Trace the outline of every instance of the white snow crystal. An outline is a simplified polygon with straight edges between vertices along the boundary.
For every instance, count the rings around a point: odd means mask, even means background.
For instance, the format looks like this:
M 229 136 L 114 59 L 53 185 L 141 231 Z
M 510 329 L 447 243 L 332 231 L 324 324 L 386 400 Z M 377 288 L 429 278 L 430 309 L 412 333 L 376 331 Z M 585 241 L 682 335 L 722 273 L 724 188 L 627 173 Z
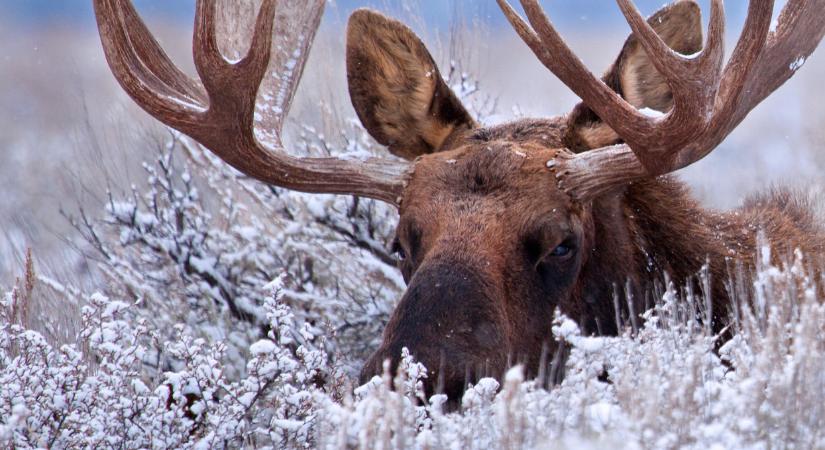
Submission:
M 658 110 L 647 107 L 638 110 L 640 113 L 648 117 L 654 118 L 658 118 L 662 117 L 666 114 Z
M 519 383 L 524 380 L 523 367 L 520 365 L 516 365 L 508 370 L 505 375 L 504 379 L 506 383 Z
M 272 341 L 268 339 L 262 339 L 250 345 L 249 349 L 251 354 L 255 356 L 260 356 L 260 355 L 273 353 L 277 348 L 276 344 Z
M 580 332 L 578 325 L 570 319 L 565 317 L 559 325 L 553 327 L 553 332 L 558 336 L 565 339 L 568 339 L 574 336 L 578 336 Z
M 804 56 L 800 56 L 789 65 L 789 69 L 792 71 L 796 71 L 802 67 L 805 63 L 806 62 L 806 58 Z

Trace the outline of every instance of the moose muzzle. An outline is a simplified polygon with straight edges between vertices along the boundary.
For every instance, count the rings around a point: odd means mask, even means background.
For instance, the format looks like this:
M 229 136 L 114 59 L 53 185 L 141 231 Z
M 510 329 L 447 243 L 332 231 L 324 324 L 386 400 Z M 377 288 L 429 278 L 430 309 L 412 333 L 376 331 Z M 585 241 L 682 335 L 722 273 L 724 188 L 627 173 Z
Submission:
M 384 361 L 390 361 L 391 373 L 395 374 L 403 347 L 407 348 L 417 361 L 424 364 L 428 370 L 428 377 L 424 382 L 427 395 L 446 393 L 454 400 L 461 395 L 467 383 L 484 376 L 497 376 L 505 369 L 509 347 L 506 336 L 507 323 L 504 308 L 495 298 L 501 298 L 495 283 L 486 276 L 466 265 L 455 261 L 424 263 L 414 275 L 406 292 L 391 317 L 385 330 L 381 346 L 368 360 L 361 372 L 361 383 L 383 372 Z

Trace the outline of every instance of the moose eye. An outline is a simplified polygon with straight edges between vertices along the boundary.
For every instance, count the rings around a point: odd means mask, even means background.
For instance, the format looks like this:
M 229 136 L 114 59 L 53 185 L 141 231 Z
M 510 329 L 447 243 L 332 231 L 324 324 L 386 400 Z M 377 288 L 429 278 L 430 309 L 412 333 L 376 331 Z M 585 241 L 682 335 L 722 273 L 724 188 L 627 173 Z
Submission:
M 562 244 L 555 247 L 549 254 L 549 256 L 558 257 L 563 257 L 569 255 L 572 251 L 572 249 L 569 245 Z
M 547 262 L 554 261 L 560 262 L 562 261 L 566 261 L 575 254 L 577 247 L 575 238 L 568 238 L 563 241 L 547 253 L 546 253 L 544 258 Z
M 392 254 L 394 255 L 397 261 L 402 262 L 407 259 L 407 255 L 403 247 L 397 239 L 393 243 L 391 249 Z
M 404 249 L 400 247 L 394 252 L 397 260 L 402 262 L 406 260 L 407 258 L 406 252 L 403 250 Z

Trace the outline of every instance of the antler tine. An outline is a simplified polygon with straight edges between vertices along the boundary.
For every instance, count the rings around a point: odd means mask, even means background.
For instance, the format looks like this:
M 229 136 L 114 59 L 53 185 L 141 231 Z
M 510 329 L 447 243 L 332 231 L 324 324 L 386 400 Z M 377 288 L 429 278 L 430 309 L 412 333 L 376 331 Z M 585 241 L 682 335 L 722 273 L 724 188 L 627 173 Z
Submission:
M 722 67 L 724 16 L 721 0 L 714 0 L 714 11 L 710 23 L 708 44 L 698 58 L 691 58 L 680 55 L 669 48 L 642 16 L 630 0 L 618 0 L 619 5 L 645 49 L 652 55 L 651 59 L 670 84 L 674 97 L 674 108 L 661 119 L 644 116 L 591 73 L 569 48 L 550 22 L 537 0 L 520 0 L 533 30 L 531 30 L 505 1 L 499 1 L 505 14 L 542 63 L 568 86 L 630 145 L 643 165 L 652 173 L 666 173 L 676 158 L 660 142 L 663 136 L 676 134 L 679 130 L 694 130 L 698 132 L 707 126 Z M 686 143 L 693 138 L 689 133 L 682 133 L 678 139 Z
M 379 158 L 352 160 L 332 157 L 324 158 L 302 158 L 289 156 L 282 147 L 280 122 L 276 123 L 271 136 L 266 136 L 272 151 L 256 139 L 255 120 L 256 97 L 267 71 L 273 49 L 272 38 L 277 6 L 276 0 L 263 0 L 258 12 L 249 49 L 245 56 L 237 62 L 229 62 L 220 52 L 216 27 L 216 0 L 197 0 L 193 51 L 197 70 L 202 79 L 203 87 L 175 67 L 151 35 L 129 0 L 94 0 L 95 10 L 105 53 L 112 71 L 124 89 L 140 106 L 163 123 L 188 135 L 244 174 L 273 185 L 306 192 L 361 195 L 398 205 L 408 175 L 409 163 Z M 301 33 L 297 40 L 286 36 L 287 47 L 297 46 L 296 51 L 308 52 L 316 30 L 308 27 L 317 27 L 323 10 L 323 0 L 316 0 L 309 5 L 290 4 L 290 8 L 304 7 L 306 12 L 304 19 L 292 22 L 289 14 L 282 18 L 290 32 Z M 306 59 L 301 57 L 289 74 L 281 74 L 277 94 L 284 97 L 282 114 L 286 114 L 291 97 Z
M 197 81 L 188 76 L 175 66 L 151 34 L 137 13 L 133 5 L 128 3 L 118 3 L 123 14 L 124 27 L 133 43 L 137 41 L 141 44 L 132 46 L 139 60 L 144 63 L 149 70 L 173 89 L 196 103 L 205 103 L 206 99 L 204 91 Z
M 724 39 L 726 23 L 724 4 L 724 0 L 711 0 L 711 12 L 708 26 L 706 42 L 703 49 L 699 55 L 700 65 L 705 66 L 709 74 L 713 76 L 714 80 L 719 80 L 723 69 L 724 55 Z M 774 0 L 767 0 L 772 2 Z
M 255 95 L 265 73 L 269 62 L 276 5 L 275 0 L 263 0 L 255 22 L 251 43 L 246 55 L 235 63 L 226 60 L 219 47 L 217 35 L 217 2 L 213 0 L 197 0 L 193 51 L 196 68 L 210 95 Z M 228 93 L 226 78 L 234 78 L 237 83 L 231 84 Z
M 537 0 L 520 0 L 531 25 L 526 24 L 506 0 L 497 1 L 510 22 L 541 62 L 597 113 L 604 120 L 609 123 L 626 124 L 625 132 L 642 135 L 651 131 L 651 121 L 622 99 L 591 72 L 587 68 L 566 44 L 543 11 Z
M 768 34 L 766 43 L 747 77 L 734 116 L 734 126 L 742 120 L 747 113 L 751 109 L 790 78 L 813 52 L 825 34 L 825 0 L 788 0 L 778 19 L 778 23 L 774 31 Z
M 172 115 L 185 121 L 198 113 L 204 106 L 196 102 L 204 96 L 197 94 L 196 83 L 181 73 L 165 69 L 172 64 L 145 27 L 127 27 L 131 21 L 128 17 L 135 12 L 131 7 L 125 7 L 119 0 L 95 0 L 94 4 L 103 48 L 107 61 L 120 84 L 131 97 L 140 99 L 141 106 L 153 115 Z M 154 62 L 148 63 L 142 59 L 141 55 L 157 58 Z M 181 122 L 175 119 L 176 125 Z
M 653 119 L 627 113 L 627 103 L 607 96 L 599 96 L 604 86 L 595 86 L 594 78 L 564 44 L 535 0 L 521 0 L 534 31 L 533 32 L 503 0 L 498 0 L 507 17 L 541 61 L 579 96 L 593 110 L 620 135 L 626 143 L 575 154 L 561 154 L 552 166 L 561 186 L 576 200 L 585 201 L 628 182 L 675 171 L 701 159 L 713 150 L 748 113 L 755 106 L 791 76 L 814 50 L 825 34 L 825 0 L 789 0 L 781 13 L 776 31 L 769 33 L 774 0 L 751 0 L 744 29 L 728 64 L 723 68 L 724 0 L 713 0 L 707 40 L 701 54 L 694 56 L 681 56 L 670 49 L 641 15 L 631 0 L 617 0 L 627 20 L 655 67 L 667 80 L 674 97 L 674 106 L 663 118 Z
M 717 79 L 722 66 L 722 58 L 724 54 L 724 8 L 722 0 L 713 0 L 706 44 L 700 54 L 695 57 L 682 55 L 674 51 L 665 43 L 639 11 L 632 0 L 616 0 L 632 30 L 638 38 L 657 70 L 667 79 L 674 91 L 678 91 L 680 86 L 688 83 L 707 82 L 708 73 L 712 75 Z
M 740 98 L 745 91 L 747 78 L 751 75 L 758 60 L 767 42 L 770 23 L 773 11 L 774 0 L 752 0 L 749 4 L 748 12 L 742 33 L 727 65 L 722 73 L 718 93 L 713 106 L 713 121 L 710 126 L 722 130 L 731 130 L 742 120 L 736 118 L 736 110 L 739 106 Z M 697 150 L 696 154 L 686 155 L 684 159 L 692 161 L 700 159 L 709 153 L 727 135 L 727 131 L 717 132 L 718 142 Z
M 666 152 L 661 143 L 662 136 L 674 135 L 677 130 L 700 130 L 704 128 L 709 117 L 708 99 L 712 99 L 715 94 L 716 83 L 702 79 L 712 73 L 718 79 L 719 67 L 708 66 L 704 61 L 722 61 L 718 57 L 696 60 L 685 58 L 669 50 L 660 49 L 657 43 L 664 44 L 631 3 L 626 0 L 619 1 L 632 26 L 642 32 L 639 37 L 643 44 L 656 52 L 651 59 L 656 61 L 656 55 L 664 55 L 665 61 L 658 61 L 657 66 L 666 66 L 676 60 L 681 68 L 667 68 L 667 77 L 674 95 L 674 108 L 662 118 L 645 117 L 589 71 L 564 42 L 552 25 L 537 0 L 520 0 L 528 19 L 541 44 L 537 50 L 535 39 L 531 47 L 539 59 L 609 125 L 630 145 L 643 165 L 651 172 L 659 174 L 667 172 L 676 156 Z M 710 48 L 708 55 L 721 55 L 721 47 L 716 43 L 717 48 Z M 686 143 L 693 137 L 683 132 L 678 139 Z M 508 8 L 511 20 L 519 21 L 518 15 Z M 716 20 L 710 23 L 717 29 L 720 15 L 717 11 Z M 636 24 L 639 20 L 645 22 L 644 26 Z M 702 99 L 698 102 L 694 100 L 697 95 Z M 685 72 L 691 72 L 691 76 L 685 77 Z M 522 24 L 520 28 L 528 27 Z
M 725 110 L 735 106 L 743 89 L 745 80 L 750 73 L 754 65 L 758 59 L 767 41 L 769 28 L 774 6 L 774 0 L 755 0 L 750 2 L 746 19 L 742 34 L 722 75 L 718 97 L 714 110 L 720 114 L 724 114 Z
M 196 70 L 208 93 L 214 91 L 215 79 L 224 74 L 229 64 L 220 52 L 215 31 L 217 2 L 213 0 L 197 0 L 196 4 L 195 19 L 193 34 L 193 57 Z
M 642 15 L 632 0 L 617 0 L 618 5 L 631 29 L 638 38 L 655 67 L 669 82 L 678 81 L 689 68 L 688 60 L 674 51 L 666 44 Z
M 542 42 L 532 29 L 527 25 L 519 15 L 506 0 L 497 0 L 498 5 L 516 32 L 534 53 L 543 53 L 547 50 L 542 47 Z
M 259 72 L 250 74 L 259 82 L 263 77 L 270 59 L 271 51 L 272 38 L 276 8 L 276 4 L 274 0 L 263 0 L 259 13 L 256 19 L 255 29 L 248 53 L 238 64 L 239 66 L 250 65 L 253 72 Z

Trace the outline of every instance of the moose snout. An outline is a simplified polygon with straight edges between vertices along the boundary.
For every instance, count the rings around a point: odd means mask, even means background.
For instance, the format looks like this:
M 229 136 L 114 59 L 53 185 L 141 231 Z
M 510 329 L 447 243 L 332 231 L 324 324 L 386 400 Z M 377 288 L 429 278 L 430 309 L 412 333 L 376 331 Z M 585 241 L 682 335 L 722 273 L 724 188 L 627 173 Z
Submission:
M 405 346 L 414 358 L 428 368 L 428 377 L 424 381 L 426 394 L 445 393 L 454 399 L 460 396 L 466 384 L 484 376 L 497 376 L 505 367 L 509 347 L 506 337 L 506 323 L 503 305 L 495 303 L 496 287 L 471 268 L 457 263 L 444 262 L 420 267 L 412 279 L 407 291 L 392 315 L 384 333 L 381 346 L 368 360 L 361 372 L 361 383 L 366 382 L 373 376 L 382 374 L 385 361 L 389 361 L 391 374 L 395 374 L 402 350 Z

